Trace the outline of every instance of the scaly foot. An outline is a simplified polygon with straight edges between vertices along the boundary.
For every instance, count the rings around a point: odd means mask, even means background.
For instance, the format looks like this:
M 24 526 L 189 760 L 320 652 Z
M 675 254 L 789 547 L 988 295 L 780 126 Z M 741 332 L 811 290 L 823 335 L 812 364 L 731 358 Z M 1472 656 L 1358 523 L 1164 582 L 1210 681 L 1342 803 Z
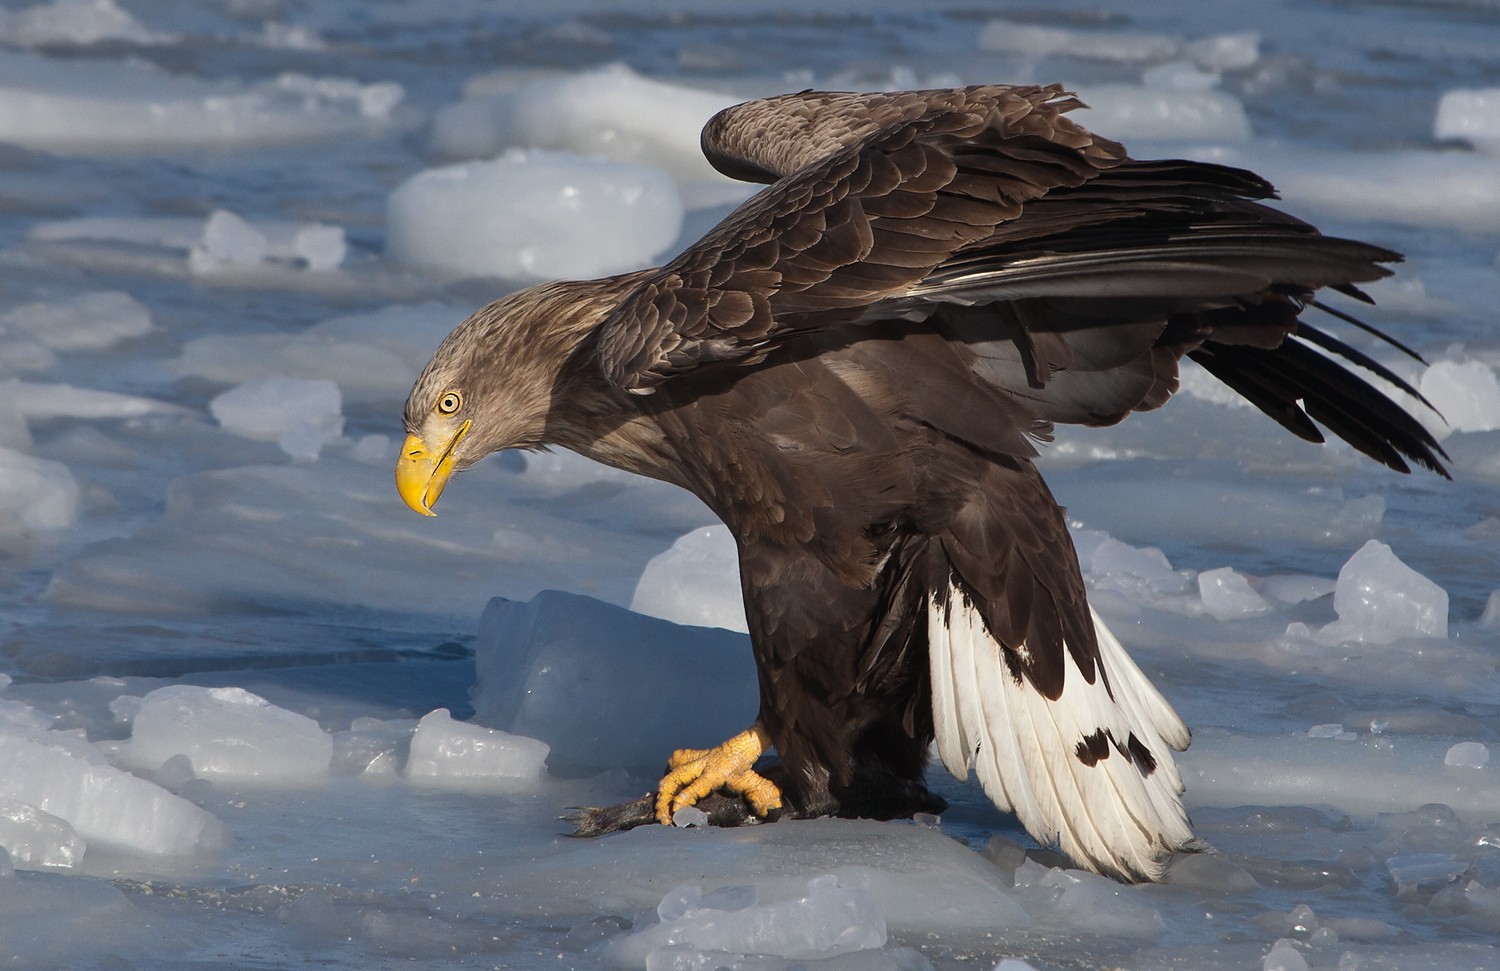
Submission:
M 717 789 L 722 789 L 742 797 L 756 816 L 763 818 L 782 806 L 781 793 L 774 783 L 753 771 L 753 765 L 770 745 L 770 738 L 758 724 L 712 749 L 702 750 L 677 750 L 669 761 L 669 771 L 660 783 L 655 805 L 657 822 L 671 825 L 675 811 L 693 805 Z

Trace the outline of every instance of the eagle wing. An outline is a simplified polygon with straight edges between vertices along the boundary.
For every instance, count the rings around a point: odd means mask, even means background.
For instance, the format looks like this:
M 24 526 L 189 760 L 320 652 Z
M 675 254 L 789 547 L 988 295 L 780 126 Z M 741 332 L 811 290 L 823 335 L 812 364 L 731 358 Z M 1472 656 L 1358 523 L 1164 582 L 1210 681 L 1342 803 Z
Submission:
M 904 295 L 963 247 L 991 238 L 998 224 L 1019 217 L 1024 203 L 1060 186 L 1082 184 L 1124 156 L 1119 145 L 1090 135 L 1062 115 L 1079 103 L 1057 88 L 991 86 L 893 95 L 805 94 L 740 105 L 714 117 L 705 132 L 711 160 L 733 174 L 780 179 L 734 212 L 701 240 L 647 279 L 600 325 L 598 353 L 607 378 L 625 390 L 644 393 L 676 374 L 709 363 L 753 360 L 790 334 L 859 318 L 872 303 Z
M 1164 402 L 1177 388 L 1177 361 L 1188 355 L 1296 435 L 1322 442 L 1315 419 L 1376 460 L 1405 472 L 1408 459 L 1441 472 L 1441 448 L 1423 426 L 1348 364 L 1355 365 L 1416 396 L 1416 390 L 1362 352 L 1298 318 L 1315 291 L 1326 286 L 1362 298 L 1355 284 L 1385 276 L 1398 253 L 1331 236 L 1257 201 L 1275 195 L 1270 185 L 1252 173 L 1202 162 L 1131 160 L 1117 143 L 1093 135 L 1065 116 L 1081 103 L 1058 87 L 987 86 L 886 94 L 807 92 L 738 105 L 715 116 L 703 131 L 704 154 L 726 174 L 771 184 L 693 246 L 641 282 L 598 326 L 594 349 L 607 380 L 622 390 L 645 395 L 673 377 L 709 365 L 750 365 L 798 335 L 851 323 L 900 320 L 945 331 L 973 348 L 978 372 L 1031 407 L 1038 420 L 1105 424 Z

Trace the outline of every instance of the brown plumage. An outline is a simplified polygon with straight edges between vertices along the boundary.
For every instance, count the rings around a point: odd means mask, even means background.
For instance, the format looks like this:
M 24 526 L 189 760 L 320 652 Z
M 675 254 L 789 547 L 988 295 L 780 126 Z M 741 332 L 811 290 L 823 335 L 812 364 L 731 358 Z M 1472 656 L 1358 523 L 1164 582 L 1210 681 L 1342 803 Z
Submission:
M 724 173 L 770 185 L 667 266 L 595 281 L 548 284 L 505 297 L 466 320 L 443 342 L 411 393 L 398 480 L 409 504 L 426 512 L 451 473 L 500 448 L 557 444 L 623 469 L 678 484 L 702 498 L 734 533 L 762 697 L 754 736 L 777 748 L 782 812 L 898 815 L 935 804 L 921 783 L 931 742 L 958 775 L 974 766 L 990 795 L 1044 842 L 1057 842 L 1082 865 L 1130 879 L 1157 877 L 1164 857 L 1190 836 L 1170 750 L 1187 745 L 1186 729 L 1090 611 L 1063 515 L 1031 461 L 1056 422 L 1104 425 L 1161 405 L 1178 387 L 1178 360 L 1189 355 L 1296 435 L 1321 442 L 1315 420 L 1394 470 L 1415 462 L 1441 472 L 1441 449 L 1417 421 L 1370 384 L 1361 369 L 1409 390 L 1393 373 L 1299 317 L 1321 287 L 1362 298 L 1355 285 L 1384 276 L 1397 253 L 1330 236 L 1261 203 L 1273 190 L 1252 173 L 1190 161 L 1137 161 L 1065 116 L 1079 103 L 1056 87 L 982 87 L 886 94 L 803 93 L 743 104 L 717 115 L 703 131 L 704 153 Z M 682 802 L 671 790 L 655 810 L 663 818 Z

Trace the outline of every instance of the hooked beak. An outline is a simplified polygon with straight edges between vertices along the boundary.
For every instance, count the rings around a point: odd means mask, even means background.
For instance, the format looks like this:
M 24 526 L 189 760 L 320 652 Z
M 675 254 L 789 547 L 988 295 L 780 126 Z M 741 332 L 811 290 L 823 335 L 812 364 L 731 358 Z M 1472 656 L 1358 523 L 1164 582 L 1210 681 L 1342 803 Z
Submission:
M 466 419 L 452 437 L 434 450 L 419 435 L 409 434 L 404 442 L 395 470 L 397 488 L 403 500 L 413 510 L 426 516 L 434 516 L 431 506 L 437 501 L 454 469 L 454 454 L 458 445 L 469 430 L 471 422 Z

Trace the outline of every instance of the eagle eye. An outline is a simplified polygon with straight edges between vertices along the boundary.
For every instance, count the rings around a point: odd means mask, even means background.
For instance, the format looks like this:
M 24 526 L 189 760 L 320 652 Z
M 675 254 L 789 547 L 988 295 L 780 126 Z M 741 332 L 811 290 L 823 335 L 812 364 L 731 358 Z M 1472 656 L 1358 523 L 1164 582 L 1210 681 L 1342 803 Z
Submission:
M 442 395 L 438 400 L 436 408 L 439 414 L 445 415 L 451 415 L 457 412 L 462 406 L 463 400 L 461 394 L 455 391 L 451 391 Z

